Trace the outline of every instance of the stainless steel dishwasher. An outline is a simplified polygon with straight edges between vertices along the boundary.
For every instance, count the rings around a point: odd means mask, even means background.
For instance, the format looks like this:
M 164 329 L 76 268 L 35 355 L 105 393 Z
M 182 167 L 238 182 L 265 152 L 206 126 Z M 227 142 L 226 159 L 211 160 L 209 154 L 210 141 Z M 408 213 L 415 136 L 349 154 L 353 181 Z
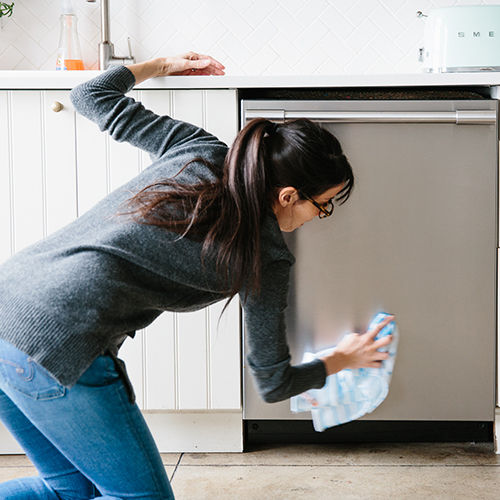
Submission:
M 354 170 L 356 187 L 349 201 L 336 209 L 332 219 L 314 221 L 285 237 L 295 259 L 286 321 L 293 364 L 299 363 L 305 350 L 317 350 L 336 344 L 346 331 L 363 332 L 374 312 L 387 311 L 395 314 L 400 333 L 399 351 L 389 394 L 381 406 L 361 420 L 384 422 L 469 422 L 493 427 L 495 405 L 497 220 L 497 169 L 498 157 L 497 102 L 490 99 L 466 100 L 344 100 L 249 100 L 241 102 L 241 124 L 260 116 L 276 121 L 304 117 L 318 122 L 337 136 Z M 283 428 L 284 422 L 311 419 L 308 413 L 291 414 L 289 400 L 268 405 L 259 398 L 244 359 L 244 420 L 259 431 L 265 423 L 278 422 L 274 429 Z

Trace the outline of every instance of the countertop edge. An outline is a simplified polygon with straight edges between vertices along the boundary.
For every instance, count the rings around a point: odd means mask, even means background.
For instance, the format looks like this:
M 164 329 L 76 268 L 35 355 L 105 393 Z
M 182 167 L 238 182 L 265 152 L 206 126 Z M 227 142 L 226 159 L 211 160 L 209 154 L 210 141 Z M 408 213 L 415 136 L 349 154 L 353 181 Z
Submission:
M 138 89 L 232 89 L 255 88 L 319 88 L 323 87 L 338 88 L 382 87 L 483 86 L 485 87 L 500 86 L 500 71 L 484 73 L 442 73 L 438 74 L 426 73 L 353 75 L 281 75 L 248 76 L 242 75 L 214 76 L 175 76 L 154 78 L 134 87 Z M 35 90 L 69 89 L 100 74 L 102 71 L 67 72 L 45 71 L 0 71 L 0 90 L 30 89 Z

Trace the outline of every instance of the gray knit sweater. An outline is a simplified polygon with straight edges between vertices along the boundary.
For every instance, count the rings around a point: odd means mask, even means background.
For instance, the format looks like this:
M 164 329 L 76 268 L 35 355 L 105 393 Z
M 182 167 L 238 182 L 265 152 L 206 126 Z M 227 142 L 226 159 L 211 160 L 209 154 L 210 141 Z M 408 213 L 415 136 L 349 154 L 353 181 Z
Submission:
M 77 111 L 97 124 L 102 131 L 107 130 L 115 140 L 128 142 L 150 153 L 153 163 L 136 177 L 110 194 L 94 207 L 71 223 L 43 240 L 17 253 L 0 267 L 0 336 L 31 356 L 66 386 L 71 387 L 97 356 L 116 347 L 120 340 L 151 323 L 163 311 L 193 311 L 228 297 L 212 262 L 201 265 L 201 244 L 187 237 L 182 238 L 161 228 L 137 223 L 131 217 L 122 215 L 124 202 L 142 188 L 158 180 L 176 174 L 187 161 L 200 156 L 221 167 L 227 151 L 226 145 L 199 127 L 164 116 L 158 116 L 124 94 L 135 85 L 134 76 L 126 67 L 117 67 L 73 89 L 70 97 Z M 312 388 L 324 386 L 326 372 L 321 360 L 291 367 L 284 322 L 290 267 L 295 261 L 285 244 L 275 216 L 270 212 L 262 228 L 263 276 L 262 293 L 248 296 L 244 309 L 249 349 L 248 361 L 262 396 L 268 402 L 278 401 Z M 176 178 L 183 183 L 214 177 L 204 164 L 194 163 Z

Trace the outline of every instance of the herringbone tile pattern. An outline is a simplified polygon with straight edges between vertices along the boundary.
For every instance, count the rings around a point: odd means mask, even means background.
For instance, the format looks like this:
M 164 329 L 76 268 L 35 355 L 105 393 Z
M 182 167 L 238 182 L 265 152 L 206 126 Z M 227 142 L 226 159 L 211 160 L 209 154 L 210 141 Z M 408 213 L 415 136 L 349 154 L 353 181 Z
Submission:
M 226 64 L 227 74 L 236 75 L 283 74 L 384 73 L 416 72 L 421 70 L 417 61 L 418 47 L 422 46 L 424 22 L 416 17 L 416 10 L 427 11 L 434 7 L 464 4 L 498 4 L 500 0 L 110 0 L 111 37 L 118 55 L 127 54 L 127 37 L 130 36 L 134 54 L 138 61 L 188 50 L 209 53 Z M 0 20 L 0 69 L 54 69 L 59 30 L 60 2 L 55 0 L 16 0 L 13 17 Z M 100 39 L 99 1 L 90 4 L 84 0 L 72 0 L 79 19 L 79 33 L 86 69 L 97 68 L 97 45 Z

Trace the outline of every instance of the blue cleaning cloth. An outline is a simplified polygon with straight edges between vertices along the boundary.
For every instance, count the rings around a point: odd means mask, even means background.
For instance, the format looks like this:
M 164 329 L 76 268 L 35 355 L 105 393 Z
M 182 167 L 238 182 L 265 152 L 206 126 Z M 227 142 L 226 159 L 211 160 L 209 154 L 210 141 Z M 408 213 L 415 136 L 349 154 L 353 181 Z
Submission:
M 312 389 L 291 398 L 291 412 L 298 412 L 311 411 L 315 431 L 323 431 L 327 428 L 345 423 L 357 419 L 366 414 L 371 412 L 380 405 L 387 395 L 395 361 L 399 336 L 394 320 L 377 333 L 375 340 L 382 338 L 388 335 L 393 335 L 393 340 L 389 345 L 378 349 L 383 352 L 389 352 L 390 357 L 382 362 L 380 368 L 345 369 L 327 377 L 325 385 L 320 389 Z M 304 353 L 303 363 L 329 354 L 335 349 L 331 348 L 315 353 Z M 383 321 L 390 314 L 384 313 L 378 313 L 373 318 L 368 329 L 372 329 Z

